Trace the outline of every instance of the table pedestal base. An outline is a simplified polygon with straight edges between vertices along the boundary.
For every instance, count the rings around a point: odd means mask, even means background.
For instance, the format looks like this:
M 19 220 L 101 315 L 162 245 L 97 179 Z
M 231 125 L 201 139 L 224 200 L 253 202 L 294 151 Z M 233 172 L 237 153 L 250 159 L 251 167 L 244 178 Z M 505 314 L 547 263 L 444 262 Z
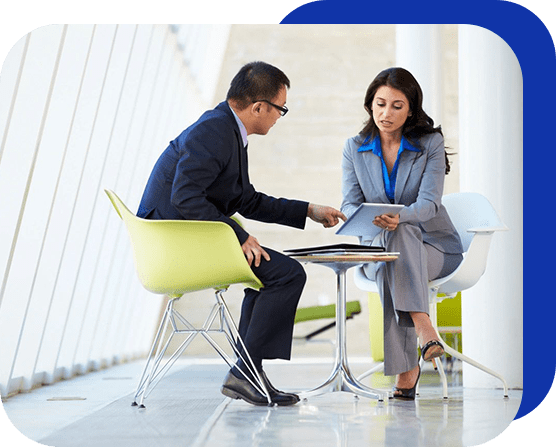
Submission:
M 391 397 L 391 392 L 379 390 L 367 387 L 355 379 L 350 372 L 348 368 L 341 364 L 338 363 L 329 377 L 323 384 L 314 389 L 299 393 L 299 397 L 305 400 L 312 397 L 331 392 L 338 392 L 342 391 L 351 393 L 357 396 L 361 396 L 369 398 L 376 399 L 381 403 Z

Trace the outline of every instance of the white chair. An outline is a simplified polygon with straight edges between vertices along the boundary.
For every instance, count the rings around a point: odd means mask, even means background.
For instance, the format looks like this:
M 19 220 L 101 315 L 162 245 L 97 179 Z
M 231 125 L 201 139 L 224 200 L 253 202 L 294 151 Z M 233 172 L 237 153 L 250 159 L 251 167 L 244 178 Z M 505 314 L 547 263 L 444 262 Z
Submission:
M 454 298 L 458 292 L 474 286 L 482 276 L 486 268 L 487 259 L 492 236 L 497 231 L 507 231 L 508 229 L 500 220 L 496 212 L 488 200 L 482 194 L 465 192 L 451 194 L 444 196 L 442 201 L 461 239 L 464 251 L 462 263 L 452 274 L 429 282 L 430 317 L 433 325 L 444 348 L 445 352 L 501 380 L 504 388 L 504 397 L 508 397 L 508 389 L 505 379 L 497 373 L 455 350 L 445 343 L 438 333 L 436 308 L 437 303 L 447 298 Z M 354 280 L 357 287 L 365 291 L 378 293 L 376 282 L 372 281 L 366 277 L 362 265 L 354 270 Z M 436 365 L 442 381 L 444 398 L 448 398 L 446 377 L 442 365 L 442 361 L 437 361 Z M 359 376 L 360 380 L 381 369 L 381 364 Z M 444 294 L 441 298 L 437 294 Z

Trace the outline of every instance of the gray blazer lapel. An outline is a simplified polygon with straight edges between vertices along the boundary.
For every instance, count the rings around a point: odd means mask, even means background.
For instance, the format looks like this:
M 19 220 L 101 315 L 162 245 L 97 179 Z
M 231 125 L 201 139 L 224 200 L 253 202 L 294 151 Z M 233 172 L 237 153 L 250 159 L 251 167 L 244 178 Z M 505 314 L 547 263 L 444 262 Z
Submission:
M 412 151 L 405 150 L 401 154 L 396 180 L 395 193 L 395 202 L 399 203 L 401 196 L 403 192 L 411 171 L 413 164 L 419 153 Z
M 382 163 L 379 157 L 370 151 L 367 151 L 362 153 L 365 163 L 365 165 L 368 171 L 375 193 L 382 199 L 383 203 L 389 203 L 389 200 L 387 196 L 385 190 L 382 169 Z

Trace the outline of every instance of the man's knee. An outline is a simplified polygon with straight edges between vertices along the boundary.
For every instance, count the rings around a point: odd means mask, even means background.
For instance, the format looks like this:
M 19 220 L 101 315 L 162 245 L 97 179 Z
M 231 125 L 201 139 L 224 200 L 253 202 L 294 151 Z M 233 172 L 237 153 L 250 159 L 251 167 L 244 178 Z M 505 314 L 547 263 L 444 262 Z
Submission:
M 307 280 L 307 275 L 305 270 L 303 266 L 297 261 L 293 259 L 290 260 L 292 261 L 291 268 L 291 275 L 292 281 L 294 281 L 300 285 L 302 287 L 304 286 Z
M 303 288 L 306 282 L 307 276 L 304 268 L 297 260 L 276 252 L 270 252 L 271 261 L 262 263 L 260 269 L 255 268 L 254 271 L 259 277 L 265 286 L 265 288 L 277 286 L 282 287 L 290 285 L 294 285 L 299 288 Z

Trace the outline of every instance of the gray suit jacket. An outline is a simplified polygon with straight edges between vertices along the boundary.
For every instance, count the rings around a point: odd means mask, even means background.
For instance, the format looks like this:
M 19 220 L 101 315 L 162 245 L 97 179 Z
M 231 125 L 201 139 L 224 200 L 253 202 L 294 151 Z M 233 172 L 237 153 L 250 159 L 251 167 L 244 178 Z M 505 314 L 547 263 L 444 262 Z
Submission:
M 463 248 L 458 234 L 441 202 L 444 187 L 445 167 L 444 140 L 441 134 L 435 133 L 422 137 L 416 145 L 420 147 L 421 152 L 405 151 L 401 154 L 395 188 L 395 203 L 406 205 L 400 213 L 400 223 L 408 223 L 419 226 L 423 235 L 423 241 L 446 253 L 463 253 Z M 343 176 L 342 185 L 343 199 L 341 210 L 347 217 L 351 216 L 361 203 L 390 203 L 385 191 L 380 158 L 371 151 L 357 152 L 363 140 L 359 135 L 347 140 L 344 147 L 342 164 Z M 368 244 L 373 241 L 362 240 L 361 243 Z

